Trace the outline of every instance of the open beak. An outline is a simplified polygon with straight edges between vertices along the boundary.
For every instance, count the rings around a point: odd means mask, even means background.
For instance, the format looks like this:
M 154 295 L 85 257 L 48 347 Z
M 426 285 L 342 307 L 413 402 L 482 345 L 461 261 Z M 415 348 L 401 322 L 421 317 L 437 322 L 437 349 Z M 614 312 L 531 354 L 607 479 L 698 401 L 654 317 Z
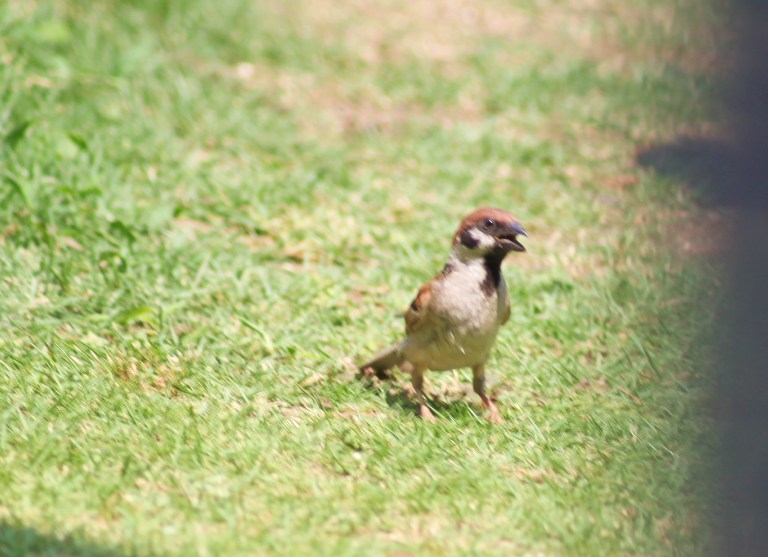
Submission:
M 525 252 L 526 250 L 524 246 L 518 241 L 517 236 L 521 235 L 527 237 L 528 235 L 524 228 L 518 223 L 511 223 L 504 234 L 498 236 L 500 243 L 505 247 L 511 251 Z

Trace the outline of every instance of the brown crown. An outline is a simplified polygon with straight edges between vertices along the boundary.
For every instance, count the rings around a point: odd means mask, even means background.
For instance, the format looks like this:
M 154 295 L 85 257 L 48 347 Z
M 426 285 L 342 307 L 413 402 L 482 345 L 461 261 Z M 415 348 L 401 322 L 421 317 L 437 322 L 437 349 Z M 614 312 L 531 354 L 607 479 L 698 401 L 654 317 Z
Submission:
M 453 238 L 453 242 L 457 243 L 462 232 L 473 227 L 481 225 L 488 219 L 492 219 L 503 226 L 507 226 L 519 222 L 510 212 L 495 208 L 483 207 L 476 210 L 464 217 Z

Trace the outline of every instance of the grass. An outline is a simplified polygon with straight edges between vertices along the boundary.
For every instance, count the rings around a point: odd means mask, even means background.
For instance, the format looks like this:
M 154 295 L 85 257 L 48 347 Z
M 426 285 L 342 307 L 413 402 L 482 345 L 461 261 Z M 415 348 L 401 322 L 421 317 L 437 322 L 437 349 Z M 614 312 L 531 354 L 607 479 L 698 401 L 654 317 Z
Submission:
M 0 6 L 0 291 L 0 424 L 0 555 L 642 555 L 699 554 L 709 550 L 706 476 L 714 445 L 705 406 L 709 389 L 707 339 L 716 284 L 711 260 L 694 254 L 700 239 L 682 233 L 702 212 L 688 188 L 636 165 L 636 149 L 711 129 L 711 81 L 706 62 L 714 51 L 711 7 L 698 2 L 532 1 L 434 2 L 221 2 L 13 0 Z M 478 205 L 495 205 L 515 211 L 530 233 L 529 252 L 505 265 L 514 310 L 489 363 L 505 425 L 486 424 L 465 371 L 427 376 L 438 424 L 418 422 L 403 379 L 373 386 L 355 378 L 350 366 L 400 335 L 402 323 L 394 314 L 406 307 L 418 286 L 440 268 L 459 217 Z

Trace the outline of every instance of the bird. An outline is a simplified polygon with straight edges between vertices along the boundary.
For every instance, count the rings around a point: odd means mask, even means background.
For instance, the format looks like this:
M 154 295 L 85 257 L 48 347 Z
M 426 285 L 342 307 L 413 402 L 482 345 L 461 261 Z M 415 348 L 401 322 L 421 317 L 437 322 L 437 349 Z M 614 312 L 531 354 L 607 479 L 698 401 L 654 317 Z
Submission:
M 526 248 L 518 240 L 519 236 L 529 236 L 518 219 L 508 212 L 497 208 L 483 207 L 475 210 L 463 218 L 453 237 L 450 253 L 442 270 L 433 278 L 421 287 L 403 317 L 405 321 L 405 338 L 379 352 L 358 368 L 361 372 L 382 376 L 395 367 L 410 373 L 412 386 L 418 400 L 420 417 L 427 422 L 435 422 L 435 418 L 425 401 L 423 389 L 424 374 L 427 370 L 444 371 L 468 367 L 473 372 L 473 390 L 481 399 L 491 422 L 497 424 L 503 421 L 497 408 L 486 392 L 485 367 L 500 327 L 509 320 L 511 311 L 507 285 L 501 271 L 502 262 L 510 252 L 525 252 Z

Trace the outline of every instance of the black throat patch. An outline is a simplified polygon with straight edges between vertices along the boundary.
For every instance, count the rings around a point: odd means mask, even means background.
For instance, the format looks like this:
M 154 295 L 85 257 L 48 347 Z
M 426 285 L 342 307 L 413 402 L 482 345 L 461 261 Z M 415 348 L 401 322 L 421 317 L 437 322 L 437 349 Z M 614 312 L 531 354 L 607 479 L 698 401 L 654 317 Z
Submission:
M 506 254 L 505 252 L 492 251 L 484 257 L 485 277 L 481 285 L 482 292 L 487 296 L 491 296 L 497 289 L 501 280 L 501 264 Z

